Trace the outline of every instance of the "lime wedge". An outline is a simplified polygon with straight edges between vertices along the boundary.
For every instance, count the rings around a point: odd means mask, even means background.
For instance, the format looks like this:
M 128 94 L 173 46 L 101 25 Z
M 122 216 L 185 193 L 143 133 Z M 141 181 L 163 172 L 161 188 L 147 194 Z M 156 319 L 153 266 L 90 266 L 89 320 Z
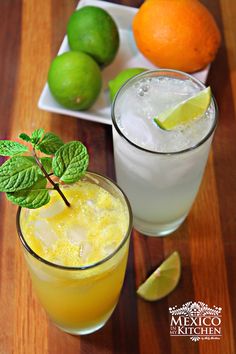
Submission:
M 155 123 L 161 128 L 165 130 L 173 130 L 176 126 L 180 125 L 185 124 L 196 118 L 201 116 L 205 113 L 209 106 L 211 101 L 211 90 L 209 86 L 203 90 L 199 92 L 195 95 L 173 107 L 161 113 L 160 113 L 158 117 L 154 118 Z
M 149 301 L 153 301 L 158 300 L 166 296 L 175 289 L 179 281 L 181 273 L 181 261 L 179 253 L 175 251 L 150 275 L 144 283 L 140 285 L 137 291 L 137 294 L 144 299 Z

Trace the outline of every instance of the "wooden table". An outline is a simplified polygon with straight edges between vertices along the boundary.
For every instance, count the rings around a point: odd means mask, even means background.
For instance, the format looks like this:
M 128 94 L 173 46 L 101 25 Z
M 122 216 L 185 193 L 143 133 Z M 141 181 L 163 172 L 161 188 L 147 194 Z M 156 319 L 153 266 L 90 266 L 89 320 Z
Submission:
M 205 4 L 213 13 L 221 29 L 223 42 L 217 57 L 211 68 L 208 82 L 212 88 L 220 108 L 220 119 L 203 182 L 197 199 L 187 220 L 179 230 L 167 238 L 150 238 L 133 231 L 127 272 L 123 291 L 118 305 L 111 319 L 103 329 L 89 336 L 77 337 L 62 333 L 49 322 L 32 289 L 30 279 L 22 255 L 15 228 L 15 217 L 16 207 L 7 202 L 4 195 L 0 195 L 0 211 L 1 215 L 0 234 L 0 354 L 57 354 L 62 353 L 101 354 L 105 353 L 176 354 L 236 354 L 236 345 L 234 341 L 236 336 L 236 236 L 236 104 L 236 3 L 232 0 L 203 0 Z M 88 147 L 91 153 L 90 169 L 107 175 L 114 179 L 113 146 L 110 126 L 41 111 L 37 107 L 37 102 L 46 79 L 50 62 L 57 52 L 66 28 L 66 23 L 76 4 L 76 0 L 26 0 L 1 0 L 0 5 L 1 30 L 0 35 L 0 139 L 13 139 L 22 131 L 29 133 L 37 127 L 43 127 L 61 135 L 64 140 L 81 139 Z M 196 343 L 185 337 L 170 337 L 170 320 L 168 308 L 176 305 L 181 306 L 188 301 L 201 301 L 211 306 L 216 305 L 222 307 L 222 336 L 220 340 L 202 340 Z M 136 288 L 157 265 L 173 250 L 178 250 L 182 258 L 182 275 L 179 287 L 170 295 L 157 303 L 147 303 L 138 298 L 135 293 Z M 120 3 L 139 7 L 141 1 L 134 0 L 125 0 Z

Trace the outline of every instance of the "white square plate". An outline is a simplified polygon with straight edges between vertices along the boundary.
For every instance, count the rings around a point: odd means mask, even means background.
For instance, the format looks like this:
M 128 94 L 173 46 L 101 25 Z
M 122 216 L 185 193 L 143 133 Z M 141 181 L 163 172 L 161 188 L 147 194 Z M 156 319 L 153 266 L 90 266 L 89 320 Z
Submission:
M 47 83 L 45 85 L 38 103 L 38 107 L 41 109 L 52 112 L 76 117 L 82 119 L 108 124 L 111 124 L 111 106 L 108 91 L 108 82 L 112 79 L 122 70 L 129 67 L 142 67 L 152 69 L 157 68 L 145 58 L 138 50 L 134 41 L 132 33 L 132 20 L 138 9 L 134 8 L 98 0 L 81 0 L 78 5 L 77 8 L 84 6 L 91 5 L 100 7 L 106 10 L 113 18 L 118 26 L 120 38 L 120 46 L 115 59 L 111 64 L 102 71 L 103 85 L 100 95 L 94 105 L 88 111 L 75 111 L 67 109 L 57 103 L 51 94 Z M 203 82 L 206 81 L 209 70 L 209 65 L 207 68 L 194 74 L 194 76 Z M 60 48 L 58 55 L 69 50 L 67 36 L 65 36 Z

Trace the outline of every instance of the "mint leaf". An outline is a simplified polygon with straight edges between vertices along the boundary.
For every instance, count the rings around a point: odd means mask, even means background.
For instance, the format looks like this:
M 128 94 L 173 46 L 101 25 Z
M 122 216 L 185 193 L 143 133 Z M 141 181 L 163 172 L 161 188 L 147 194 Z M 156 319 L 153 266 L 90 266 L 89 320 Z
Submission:
M 46 154 L 51 155 L 55 154 L 58 149 L 64 144 L 62 140 L 56 135 L 53 133 L 49 132 L 47 133 L 46 133 L 41 141 L 36 147 L 37 149 Z
M 0 170 L 0 192 L 13 192 L 30 187 L 38 180 L 39 176 L 40 170 L 36 162 L 33 157 L 25 156 L 14 156 L 1 165 Z
M 44 129 L 40 128 L 41 129 L 37 129 L 32 133 L 31 140 L 31 141 L 33 145 L 37 145 L 40 140 L 42 137 L 44 133 Z
M 30 137 L 27 133 L 22 133 L 18 136 L 28 143 L 32 144 L 31 150 L 32 156 L 29 156 L 28 147 L 17 142 L 7 141 L 0 141 L 0 155 L 12 157 L 0 166 L 0 192 L 6 192 L 9 200 L 23 207 L 32 208 L 37 208 L 47 203 L 50 197 L 48 192 L 47 183 L 51 184 L 53 189 L 58 192 L 67 206 L 71 206 L 66 197 L 60 189 L 59 186 L 51 176 L 53 174 L 58 177 L 65 183 L 72 183 L 78 181 L 85 173 L 88 166 L 89 158 L 86 147 L 81 143 L 76 140 L 64 145 L 63 141 L 58 136 L 51 132 L 45 133 L 43 128 L 35 130 Z M 55 155 L 53 159 L 51 157 L 44 157 L 38 156 L 36 150 L 38 150 L 48 155 Z M 22 156 L 27 151 L 26 156 Z
M 66 183 L 72 183 L 78 181 L 84 174 L 88 166 L 89 156 L 86 147 L 81 143 L 77 141 L 73 141 L 63 145 L 56 153 L 53 159 L 52 164 L 53 171 L 56 176 L 60 178 L 60 180 Z
M 31 142 L 31 140 L 30 136 L 26 135 L 28 134 L 22 133 L 19 135 L 19 139 L 20 138 L 25 141 L 27 142 Z
M 35 209 L 40 207 L 48 203 L 50 199 L 49 193 L 47 189 L 46 188 L 47 181 L 44 177 L 40 177 L 30 188 L 31 189 L 25 189 L 15 192 L 10 193 L 6 193 L 7 198 L 12 202 L 23 207 L 31 209 Z
M 43 157 L 39 159 L 41 160 L 40 161 L 42 164 L 47 173 L 50 174 L 52 171 L 52 158 L 48 157 Z
M 3 156 L 11 156 L 22 153 L 28 151 L 28 148 L 24 145 L 20 144 L 20 143 L 7 140 L 0 140 L 0 155 Z

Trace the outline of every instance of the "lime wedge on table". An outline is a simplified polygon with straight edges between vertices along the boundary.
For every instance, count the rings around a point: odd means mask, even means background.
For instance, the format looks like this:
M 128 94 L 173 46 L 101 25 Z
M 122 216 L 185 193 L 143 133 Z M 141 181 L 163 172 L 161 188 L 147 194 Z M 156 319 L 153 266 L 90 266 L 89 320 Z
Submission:
M 149 301 L 153 301 L 158 300 L 166 296 L 175 289 L 179 281 L 181 273 L 181 262 L 179 252 L 175 251 L 156 269 L 144 283 L 140 285 L 137 291 L 137 294 L 144 299 Z
M 199 92 L 195 95 L 173 107 L 161 113 L 160 113 L 158 117 L 154 118 L 154 120 L 159 127 L 165 130 L 173 130 L 176 126 L 180 125 L 185 124 L 196 118 L 201 116 L 205 113 L 209 106 L 211 99 L 211 90 L 209 86 L 203 90 Z

